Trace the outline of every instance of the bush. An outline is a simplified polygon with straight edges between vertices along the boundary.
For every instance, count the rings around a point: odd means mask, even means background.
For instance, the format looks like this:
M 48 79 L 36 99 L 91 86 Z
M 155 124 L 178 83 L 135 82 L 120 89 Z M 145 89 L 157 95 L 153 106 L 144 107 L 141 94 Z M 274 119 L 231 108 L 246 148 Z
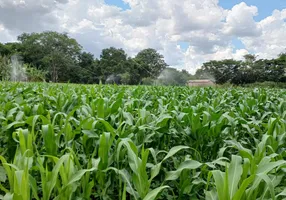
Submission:
M 143 78 L 142 80 L 142 84 L 145 85 L 154 85 L 155 81 L 155 80 L 150 77 L 146 77 L 148 78 Z
M 276 82 L 267 81 L 263 82 L 258 82 L 250 84 L 242 85 L 245 87 L 251 87 L 249 88 L 255 87 L 259 87 L 274 88 L 286 88 L 286 83 L 284 82 Z

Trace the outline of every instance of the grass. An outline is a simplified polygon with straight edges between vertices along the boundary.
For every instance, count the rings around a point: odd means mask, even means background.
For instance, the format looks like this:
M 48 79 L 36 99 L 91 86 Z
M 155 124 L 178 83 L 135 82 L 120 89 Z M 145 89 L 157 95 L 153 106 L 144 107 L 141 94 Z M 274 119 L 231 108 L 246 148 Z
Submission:
M 221 200 L 256 199 L 285 199 L 286 195 L 286 160 L 286 142 L 286 94 L 285 90 L 256 88 L 206 88 L 135 86 L 86 85 L 31 83 L 15 83 L 1 82 L 0 89 L 0 199 L 26 200 L 31 199 L 103 199 L 135 199 L 139 200 L 170 199 L 217 199 Z

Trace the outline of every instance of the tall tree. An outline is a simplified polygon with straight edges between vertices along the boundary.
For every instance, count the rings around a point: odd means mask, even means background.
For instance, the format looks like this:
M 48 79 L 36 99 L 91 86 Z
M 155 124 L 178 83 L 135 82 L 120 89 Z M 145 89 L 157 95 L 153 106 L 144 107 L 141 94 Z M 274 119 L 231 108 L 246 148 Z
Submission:
M 18 53 L 22 51 L 21 50 L 22 44 L 18 42 L 12 42 L 8 43 L 2 44 L 0 42 L 0 55 L 9 56 L 17 54 L 20 54 Z
M 115 78 L 116 77 L 120 74 L 126 72 L 125 65 L 125 64 L 127 60 L 127 55 L 123 49 L 118 49 L 113 47 L 109 47 L 111 48 L 103 49 L 101 54 L 100 57 L 99 66 L 102 76 L 103 81 L 106 81 L 112 74 Z
M 76 78 L 77 74 L 77 70 L 76 64 L 82 48 L 75 39 L 70 38 L 67 34 L 63 34 L 55 32 L 44 32 L 42 33 L 33 33 L 29 34 L 25 33 L 19 36 L 18 39 L 22 44 L 21 49 L 21 54 L 23 57 L 25 63 L 29 63 L 35 66 L 39 69 L 43 70 L 48 71 L 49 78 L 54 82 L 64 82 Z
M 243 56 L 244 58 L 246 63 L 250 63 L 250 64 L 255 62 L 257 57 L 256 55 L 251 54 L 247 54 Z
M 168 66 L 164 60 L 164 59 L 163 55 L 159 54 L 155 49 L 147 48 L 149 49 L 145 49 L 139 52 L 134 59 L 139 65 L 140 67 L 140 71 L 141 79 L 147 77 L 157 78 L 164 69 Z
M 206 78 L 215 79 L 216 83 L 221 84 L 225 83 L 232 80 L 234 76 L 235 76 L 241 65 L 241 61 L 237 61 L 232 59 L 225 59 L 227 60 L 217 61 L 211 61 L 204 63 L 202 67 L 201 66 L 201 70 L 197 71 L 197 77 L 198 75 L 203 76 L 207 76 L 205 77 L 200 77 L 202 78 Z
M 99 61 L 94 59 L 94 58 L 93 54 L 85 52 L 84 52 L 80 54 L 79 59 L 79 65 L 81 72 L 79 75 L 80 77 L 78 82 L 91 84 L 94 83 L 99 83 L 101 74 L 101 71 L 99 65 Z
M 5 56 L 11 54 L 10 50 L 5 46 L 7 45 L 3 45 L 5 44 L 0 43 L 0 54 L 1 56 Z

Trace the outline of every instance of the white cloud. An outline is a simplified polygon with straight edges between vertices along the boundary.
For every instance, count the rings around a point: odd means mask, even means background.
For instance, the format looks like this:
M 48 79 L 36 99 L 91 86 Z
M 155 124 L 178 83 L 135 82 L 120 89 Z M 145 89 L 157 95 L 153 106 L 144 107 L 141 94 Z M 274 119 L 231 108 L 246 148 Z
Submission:
M 187 69 L 189 72 L 194 74 L 196 70 L 200 67 L 202 63 L 212 60 L 232 59 L 239 60 L 244 60 L 243 56 L 249 53 L 248 50 L 244 49 L 240 49 L 234 50 L 232 46 L 230 45 L 231 46 L 222 47 L 218 47 L 218 46 L 214 49 L 216 49 L 214 53 L 204 54 L 198 54 L 194 48 L 193 47 L 189 47 L 187 51 L 185 53 L 185 59 L 184 61 L 185 65 L 183 68 Z
M 36 31 L 40 31 L 45 29 L 49 29 L 53 28 L 58 25 L 58 21 L 53 12 L 63 3 L 67 3 L 67 0 L 59 0 L 55 1 L 53 0 L 2 0 L 0 3 L 0 23 L 4 24 L 7 29 L 20 32 L 24 31 L 29 32 Z
M 245 37 L 247 38 L 242 38 L 242 40 L 246 48 L 255 53 L 259 55 L 259 58 L 272 58 L 285 51 L 286 45 L 286 9 L 280 11 L 278 10 L 273 11 L 272 15 L 264 19 L 258 23 L 261 28 L 262 32 L 262 36 L 253 38 Z
M 258 36 L 262 33 L 259 26 L 255 21 L 253 17 L 257 15 L 258 11 L 257 7 L 253 6 L 249 6 L 245 4 L 247 3 L 242 2 L 242 3 L 236 5 L 229 11 L 228 12 L 226 19 L 226 23 L 224 28 L 224 32 L 229 35 L 232 35 L 240 37 L 244 37 L 248 36 L 250 37 L 254 36 Z
M 0 24 L 0 42 L 11 42 L 15 41 L 15 37 L 9 33 L 10 32 L 6 29 L 5 29 L 4 25 Z
M 98 56 L 103 48 L 113 46 L 124 49 L 129 55 L 134 56 L 139 51 L 145 48 L 154 48 L 164 55 L 168 64 L 173 66 L 193 72 L 204 62 L 213 59 L 223 59 L 227 58 L 242 59 L 244 54 L 250 53 L 256 53 L 263 57 L 274 57 L 286 47 L 286 27 L 285 22 L 286 10 L 277 10 L 270 16 L 259 22 L 253 20 L 259 10 L 254 6 L 250 6 L 244 3 L 237 4 L 230 11 L 220 7 L 217 0 L 182 0 L 178 1 L 172 0 L 123 0 L 131 8 L 126 10 L 118 7 L 106 4 L 104 0 L 0 0 L 0 38 L 1 42 L 10 41 L 23 32 L 51 30 L 69 33 L 73 37 L 87 50 Z M 233 37 L 240 39 L 246 47 L 242 49 L 236 49 L 232 44 Z M 181 48 L 177 43 L 182 42 L 189 44 L 187 50 Z

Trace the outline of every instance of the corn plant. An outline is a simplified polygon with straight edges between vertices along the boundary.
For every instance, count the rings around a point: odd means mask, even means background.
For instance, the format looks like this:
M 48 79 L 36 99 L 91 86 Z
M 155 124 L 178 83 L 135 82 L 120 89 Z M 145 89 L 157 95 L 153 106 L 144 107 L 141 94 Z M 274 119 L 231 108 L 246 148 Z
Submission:
M 103 200 L 118 199 L 122 200 L 133 199 L 141 200 L 168 199 L 211 199 L 228 200 L 237 199 L 286 199 L 286 165 L 285 161 L 286 157 L 286 90 L 258 88 L 203 88 L 148 86 L 84 85 L 35 83 L 18 83 L 0 82 L 0 199 L 26 200 L 31 199 L 94 199 Z

